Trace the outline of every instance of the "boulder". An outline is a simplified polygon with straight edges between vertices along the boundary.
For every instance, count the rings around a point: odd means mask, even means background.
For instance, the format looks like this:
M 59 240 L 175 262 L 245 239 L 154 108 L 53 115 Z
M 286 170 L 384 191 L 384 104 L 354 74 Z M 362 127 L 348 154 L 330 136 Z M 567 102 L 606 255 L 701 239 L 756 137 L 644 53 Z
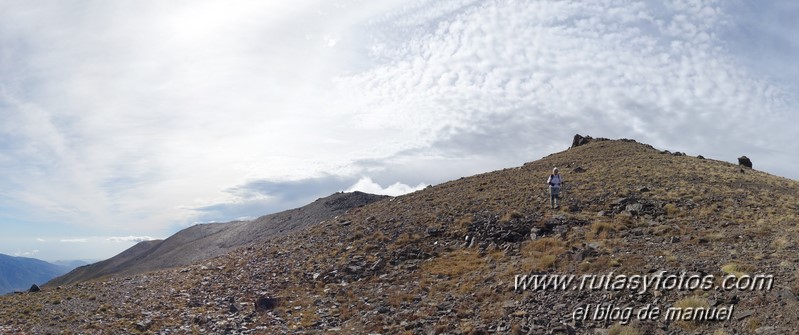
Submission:
M 279 300 L 278 298 L 268 297 L 261 297 L 256 300 L 255 305 L 255 310 L 258 311 L 267 311 L 271 310 L 275 308 L 279 305 Z
M 437 227 L 427 227 L 425 232 L 427 236 L 435 237 L 440 236 L 443 232 L 443 230 L 441 228 Z
M 229 312 L 232 314 L 236 314 L 242 311 L 243 309 L 241 305 L 237 303 L 233 302 L 234 303 L 230 303 L 229 308 Z
M 28 291 L 29 292 L 39 292 L 41 290 L 39 286 L 35 284 L 33 284 Z
M 151 319 L 146 319 L 135 323 L 134 327 L 140 332 L 146 332 L 152 326 L 153 322 Z
M 625 211 L 629 212 L 633 215 L 638 215 L 643 209 L 643 205 L 639 203 L 634 203 L 636 204 L 630 204 L 625 207 Z
M 741 165 L 745 167 L 752 168 L 752 166 L 753 166 L 751 161 L 748 157 L 744 156 L 742 156 L 738 158 L 738 162 L 740 166 Z

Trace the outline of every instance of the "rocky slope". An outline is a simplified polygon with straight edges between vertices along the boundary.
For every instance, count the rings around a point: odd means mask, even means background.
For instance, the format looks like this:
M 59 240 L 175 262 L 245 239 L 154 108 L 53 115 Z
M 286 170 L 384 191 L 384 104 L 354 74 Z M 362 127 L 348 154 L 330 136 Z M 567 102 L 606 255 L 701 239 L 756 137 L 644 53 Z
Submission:
M 278 237 L 293 231 L 305 229 L 309 226 L 338 215 L 349 209 L 360 207 L 385 197 L 359 192 L 337 193 L 317 200 L 303 207 L 263 216 L 255 220 L 223 223 L 198 224 L 180 231 L 164 240 L 146 241 L 137 244 L 125 251 L 107 260 L 80 267 L 49 282 L 49 287 L 79 282 L 106 276 L 143 273 L 155 270 L 187 265 L 202 260 L 222 255 L 245 245 Z
M 464 178 L 348 211 L 332 220 L 284 235 L 279 241 L 258 244 L 185 267 L 89 282 L 0 298 L 0 332 L 45 333 L 49 332 L 186 334 L 191 333 L 240 334 L 482 334 L 489 333 L 544 334 L 787 334 L 799 329 L 797 247 L 799 236 L 799 182 L 724 162 L 664 152 L 630 140 L 592 141 L 519 167 Z M 707 278 L 708 290 L 696 289 L 621 287 L 597 285 L 592 289 L 569 286 L 564 290 L 515 288 L 517 275 L 628 276 L 667 276 Z M 562 209 L 550 210 L 544 182 L 554 166 L 559 166 L 566 182 Z M 771 287 L 743 290 L 718 288 L 730 274 L 739 279 L 771 276 Z M 716 320 L 667 320 L 663 315 L 669 307 L 684 311 L 714 310 Z M 638 320 L 637 314 L 647 307 L 660 309 L 663 314 Z

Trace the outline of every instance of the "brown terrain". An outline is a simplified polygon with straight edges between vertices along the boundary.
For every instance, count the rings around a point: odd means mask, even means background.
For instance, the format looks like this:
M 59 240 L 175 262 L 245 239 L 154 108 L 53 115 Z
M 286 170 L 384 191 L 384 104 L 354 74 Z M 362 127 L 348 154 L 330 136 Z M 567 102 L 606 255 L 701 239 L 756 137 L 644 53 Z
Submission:
M 455 180 L 399 197 L 383 199 L 320 222 L 308 221 L 305 227 L 192 264 L 140 274 L 122 274 L 0 297 L 0 333 L 39 334 L 55 333 L 98 334 L 462 334 L 790 334 L 799 329 L 797 247 L 799 236 L 799 182 L 729 163 L 661 151 L 633 140 L 592 140 L 525 165 Z M 516 289 L 516 275 L 610 275 L 613 279 L 661 274 L 685 278 L 707 278 L 708 289 L 629 288 L 608 286 L 529 289 Z M 553 166 L 559 166 L 566 182 L 561 209 L 549 209 L 545 181 Z M 740 290 L 719 288 L 729 278 L 739 283 L 769 278 L 771 286 Z M 716 320 L 667 320 L 664 316 L 670 307 L 688 319 L 713 310 Z M 640 320 L 635 315 L 647 306 L 660 309 L 661 315 Z M 606 318 L 596 307 L 613 311 Z M 630 323 L 623 317 L 630 310 Z

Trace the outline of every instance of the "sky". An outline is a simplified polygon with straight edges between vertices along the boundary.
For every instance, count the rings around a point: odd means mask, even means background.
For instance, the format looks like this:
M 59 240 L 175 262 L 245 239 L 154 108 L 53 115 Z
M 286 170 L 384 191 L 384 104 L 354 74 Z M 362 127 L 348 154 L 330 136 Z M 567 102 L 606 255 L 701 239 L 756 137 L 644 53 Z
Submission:
M 569 0 L 504 1 L 428 0 L 156 1 L 54 1 L 0 0 L 0 253 L 50 260 L 108 258 L 142 240 L 166 237 L 193 224 L 248 219 L 302 205 L 335 192 L 357 190 L 394 196 L 464 176 L 515 166 L 567 149 L 574 134 L 632 139 L 663 149 L 732 162 L 742 154 L 751 158 L 756 169 L 799 180 L 799 147 L 795 145 L 799 67 L 799 1 L 675 0 L 671 1 Z

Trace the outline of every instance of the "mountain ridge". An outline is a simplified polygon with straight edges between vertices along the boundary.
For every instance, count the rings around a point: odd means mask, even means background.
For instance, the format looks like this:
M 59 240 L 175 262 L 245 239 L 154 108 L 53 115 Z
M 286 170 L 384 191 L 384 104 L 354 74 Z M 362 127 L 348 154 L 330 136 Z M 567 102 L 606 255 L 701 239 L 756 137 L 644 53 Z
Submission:
M 327 219 L 353 208 L 359 207 L 385 197 L 359 192 L 337 193 L 320 199 L 301 207 L 263 216 L 251 221 L 234 221 L 222 223 L 197 224 L 182 230 L 163 240 L 143 241 L 107 260 L 79 267 L 72 271 L 48 282 L 47 286 L 58 286 L 113 275 L 127 275 L 186 265 L 226 253 L 255 242 L 264 242 L 268 239 L 277 237 L 287 232 L 300 229 Z

